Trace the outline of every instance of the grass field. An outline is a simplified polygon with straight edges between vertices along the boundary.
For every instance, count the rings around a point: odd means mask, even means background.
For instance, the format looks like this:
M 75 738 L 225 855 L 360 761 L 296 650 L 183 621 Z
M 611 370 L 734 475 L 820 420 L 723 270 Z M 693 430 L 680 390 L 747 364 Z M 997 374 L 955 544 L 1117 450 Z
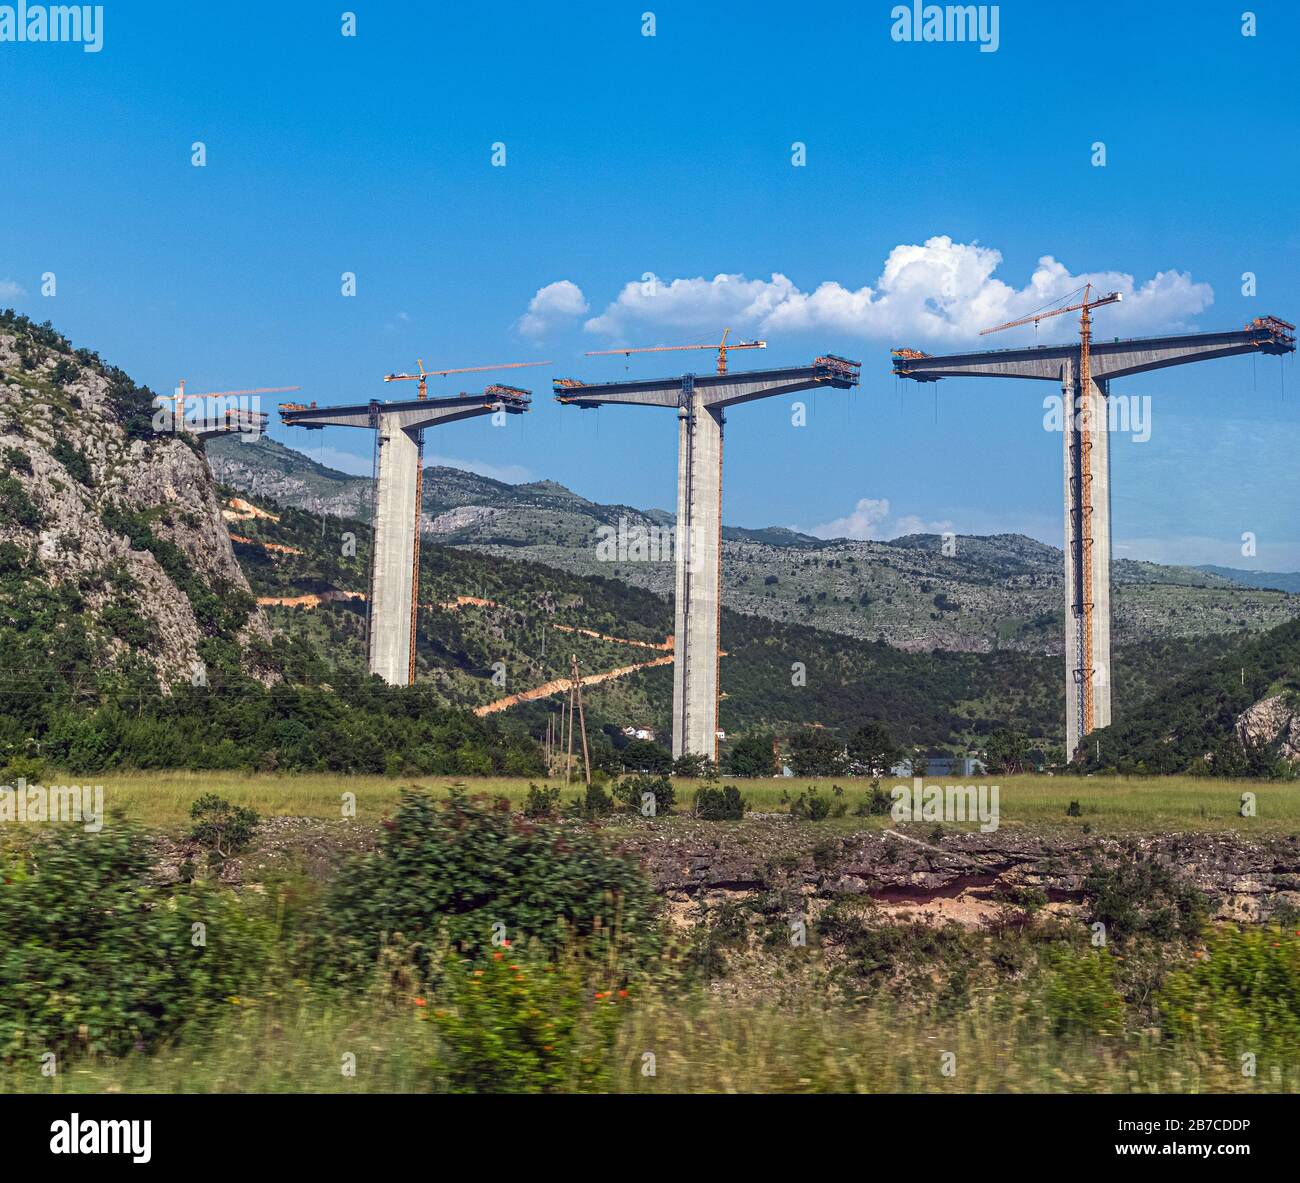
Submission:
M 1183 777 L 1151 778 L 1054 777 L 1027 775 L 981 779 L 999 788 L 1000 823 L 1004 827 L 1053 823 L 1109 832 L 1233 829 L 1257 833 L 1300 832 L 1300 784 Z M 401 789 L 415 785 L 442 795 L 455 782 L 473 792 L 504 796 L 519 806 L 527 793 L 529 778 L 397 778 L 327 774 L 256 774 L 182 772 L 104 773 L 80 780 L 71 774 L 47 774 L 47 784 L 103 784 L 106 810 L 122 809 L 127 817 L 150 826 L 178 826 L 187 823 L 190 805 L 201 793 L 212 792 L 266 816 L 299 816 L 332 819 L 341 817 L 346 793 L 355 795 L 356 817 L 376 819 L 395 809 Z M 820 823 L 832 826 L 891 825 L 889 817 L 852 817 L 856 805 L 871 789 L 862 779 L 723 779 L 740 787 L 751 811 L 780 812 L 787 808 L 782 795 L 795 796 L 811 785 L 829 796 L 838 782 L 849 816 Z M 679 809 L 689 809 L 697 782 L 677 780 Z M 1239 815 L 1242 793 L 1254 793 L 1256 817 Z M 1076 799 L 1080 807 L 1079 817 L 1068 817 L 1066 811 Z M 885 780 L 881 786 L 887 791 L 906 781 Z M 576 799 L 581 786 L 572 786 L 565 799 Z M 946 778 L 927 778 L 926 783 L 946 784 Z
M 816 1000 L 797 1010 L 732 1003 L 699 993 L 669 1005 L 650 999 L 632 1008 L 614 1046 L 602 1052 L 601 1091 L 648 1093 L 1109 1093 L 1286 1093 L 1300 1088 L 1300 1071 L 1293 1059 L 1265 1057 L 1255 1078 L 1246 1077 L 1231 1059 L 1164 1045 L 1145 1033 L 1104 1037 L 1054 1034 L 1033 1021 L 1021 1004 L 997 1006 L 982 997 L 943 1021 L 888 1004 L 852 1008 Z M 183 1039 L 146 1056 L 80 1058 L 52 1079 L 41 1075 L 38 1061 L 0 1065 L 0 1093 L 397 1093 L 446 1091 L 445 1067 L 427 1008 L 388 1006 L 370 998 L 343 999 L 306 994 L 231 1008 L 227 1020 L 200 1038 Z M 355 1075 L 343 1076 L 339 1065 L 348 1053 L 356 1056 Z M 654 1056 L 654 1075 L 643 1072 L 647 1050 Z M 952 1054 L 953 1075 L 942 1071 L 942 1056 Z

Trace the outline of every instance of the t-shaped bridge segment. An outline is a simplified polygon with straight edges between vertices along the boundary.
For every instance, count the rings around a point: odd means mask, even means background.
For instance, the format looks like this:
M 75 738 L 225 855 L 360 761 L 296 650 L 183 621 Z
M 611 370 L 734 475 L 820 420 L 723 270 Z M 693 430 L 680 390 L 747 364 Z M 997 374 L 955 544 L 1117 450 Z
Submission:
M 219 419 L 202 420 L 196 426 L 186 428 L 203 441 L 222 435 L 237 434 L 259 438 L 265 431 L 269 418 L 266 413 L 240 409 L 226 409 L 223 416 Z
M 1064 430 L 1066 742 L 1067 757 L 1073 756 L 1084 733 L 1080 680 L 1091 669 L 1094 728 L 1111 724 L 1110 562 L 1111 558 L 1110 481 L 1107 400 L 1112 379 L 1181 364 L 1252 353 L 1283 354 L 1295 351 L 1294 325 L 1273 317 L 1260 317 L 1242 330 L 1094 342 L 1090 346 L 1089 421 L 1091 497 L 1085 496 L 1081 444 L 1080 346 L 1068 344 L 934 356 L 910 349 L 894 350 L 894 374 L 923 383 L 950 377 L 1002 377 L 1061 382 L 1066 407 L 1070 408 Z M 1091 586 L 1092 635 L 1091 652 L 1084 654 L 1084 588 Z M 1085 581 L 1082 566 L 1084 553 L 1090 554 L 1090 581 Z
M 725 408 L 761 398 L 825 387 L 845 390 L 859 384 L 860 363 L 829 355 L 815 359 L 812 366 L 588 385 L 572 379 L 556 379 L 554 386 L 558 402 L 587 409 L 609 404 L 638 405 L 676 409 L 679 420 L 679 470 L 675 556 L 676 568 L 673 730 L 673 755 L 698 754 L 716 760 L 719 689 L 719 655 L 721 586 L 722 440 Z
M 211 411 L 204 410 L 178 419 L 173 410 L 161 409 L 154 420 L 158 431 L 192 435 L 202 442 L 223 435 L 239 434 L 257 438 L 265 432 L 269 417 L 266 413 L 245 408 L 231 407 L 219 407 Z
M 412 679 L 415 616 L 418 597 L 417 537 L 421 508 L 416 502 L 420 431 L 454 422 L 500 412 L 519 415 L 529 409 L 531 392 L 508 386 L 488 386 L 482 394 L 465 393 L 441 398 L 395 402 L 372 400 L 367 404 L 322 408 L 282 403 L 280 411 L 284 424 L 315 430 L 331 426 L 375 429 L 377 433 L 378 466 L 374 521 L 368 652 L 369 671 L 393 685 L 408 685 Z

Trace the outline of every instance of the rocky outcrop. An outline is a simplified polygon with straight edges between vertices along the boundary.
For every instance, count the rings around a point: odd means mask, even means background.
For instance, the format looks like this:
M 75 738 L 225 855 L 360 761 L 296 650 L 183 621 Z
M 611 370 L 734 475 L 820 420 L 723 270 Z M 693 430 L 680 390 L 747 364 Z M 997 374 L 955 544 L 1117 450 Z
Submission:
M 202 447 L 192 437 L 141 428 L 150 421 L 147 397 L 136 392 L 132 406 L 133 423 L 125 422 L 121 398 L 125 376 L 106 370 L 93 355 L 73 355 L 49 329 L 35 339 L 20 326 L 0 327 L 0 472 L 21 512 L 0 515 L 0 543 L 10 543 L 23 558 L 23 576 L 51 587 L 75 585 L 100 665 L 109 666 L 130 652 L 144 658 L 164 684 L 191 678 L 201 658 L 200 643 L 212 630 L 195 614 L 218 602 L 238 624 L 230 633 L 246 653 L 252 640 L 270 635 L 233 553 Z M 250 612 L 239 618 L 239 596 L 249 596 Z
M 1236 833 L 1191 833 L 1127 837 L 1039 834 L 1008 830 L 991 833 L 952 833 L 933 843 L 913 827 L 895 831 L 864 831 L 827 840 L 815 827 L 793 826 L 787 819 L 775 817 L 732 830 L 709 822 L 675 828 L 670 835 L 648 823 L 626 843 L 644 862 L 658 889 L 670 899 L 685 900 L 763 891 L 778 881 L 800 884 L 805 895 L 818 899 L 863 895 L 885 904 L 907 903 L 916 908 L 968 895 L 990 902 L 1018 889 L 1036 889 L 1057 905 L 1082 904 L 1084 883 L 1092 867 L 1126 857 L 1154 860 L 1205 894 L 1214 919 L 1258 921 L 1300 909 L 1300 838 L 1293 836 L 1253 836 Z
M 439 534 L 450 534 L 471 527 L 489 524 L 496 520 L 505 511 L 485 506 L 462 506 L 444 512 L 433 517 L 422 515 L 422 528 L 426 533 Z
M 1296 695 L 1278 694 L 1260 700 L 1236 718 L 1236 734 L 1243 745 L 1276 750 L 1277 754 L 1290 761 L 1300 761 L 1300 704 Z

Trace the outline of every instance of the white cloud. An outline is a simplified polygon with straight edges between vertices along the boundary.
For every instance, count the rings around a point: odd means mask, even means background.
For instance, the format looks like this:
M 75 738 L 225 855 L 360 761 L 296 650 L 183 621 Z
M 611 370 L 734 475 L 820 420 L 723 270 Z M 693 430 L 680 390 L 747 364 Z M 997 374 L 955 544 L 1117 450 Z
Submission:
M 0 280 L 0 302 L 16 300 L 26 297 L 26 292 L 17 282 L 10 280 Z
M 994 276 L 1003 259 L 1000 251 L 973 243 L 958 243 L 943 235 L 930 238 L 922 245 L 899 245 L 892 249 L 875 284 L 852 289 L 830 280 L 806 293 L 780 272 L 763 281 L 736 274 L 627 283 L 601 314 L 586 321 L 585 329 L 621 342 L 635 329 L 658 328 L 712 332 L 728 324 L 742 331 L 828 331 L 891 341 L 966 341 L 976 339 L 980 329 L 1030 314 L 1091 282 L 1103 291 L 1120 290 L 1125 302 L 1105 308 L 1103 331 L 1137 332 L 1179 329 L 1214 301 L 1211 285 L 1195 282 L 1187 272 L 1162 271 L 1140 283 L 1131 274 L 1116 272 L 1074 273 L 1050 255 L 1042 256 L 1027 282 L 1018 288 Z M 1069 315 L 1041 322 L 1038 341 L 1066 339 L 1076 331 L 1077 319 Z M 1009 333 L 1006 344 L 1034 338 L 1032 325 Z
M 811 528 L 806 532 L 814 536 L 827 539 L 847 538 L 857 540 L 881 540 L 919 533 L 941 533 L 952 529 L 951 521 L 926 522 L 916 515 L 891 516 L 891 502 L 886 498 L 862 498 L 857 501 L 853 509 L 848 515 Z
M 741 275 L 720 274 L 711 279 L 675 279 L 668 283 L 655 277 L 645 281 L 626 284 L 615 301 L 600 315 L 587 321 L 584 329 L 620 340 L 633 326 L 644 325 L 716 332 L 732 323 L 760 326 L 786 301 L 800 295 L 793 283 L 783 275 L 773 274 L 770 280 L 749 280 Z
M 541 287 L 531 300 L 525 313 L 518 321 L 516 327 L 520 334 L 534 338 L 540 338 L 585 314 L 590 308 L 579 286 L 568 280 L 561 280 Z

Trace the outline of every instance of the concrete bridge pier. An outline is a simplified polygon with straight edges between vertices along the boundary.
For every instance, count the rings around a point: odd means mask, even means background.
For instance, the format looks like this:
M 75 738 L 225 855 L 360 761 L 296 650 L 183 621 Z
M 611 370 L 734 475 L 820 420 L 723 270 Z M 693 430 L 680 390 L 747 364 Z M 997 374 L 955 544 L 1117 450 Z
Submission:
M 1062 394 L 1068 417 L 1064 432 L 1065 641 L 1066 751 L 1073 754 L 1085 733 L 1082 686 L 1086 678 L 1092 686 L 1093 729 L 1108 726 L 1111 721 L 1110 655 L 1111 651 L 1111 517 L 1108 400 L 1107 384 L 1093 379 L 1089 396 L 1090 496 L 1085 498 L 1081 458 L 1081 392 L 1078 370 L 1072 358 L 1062 364 Z M 1083 610 L 1086 595 L 1092 606 L 1090 648 L 1085 649 Z M 1089 579 L 1084 580 L 1085 549 L 1089 555 Z
M 678 491 L 677 497 L 673 729 L 673 756 L 702 755 L 716 761 L 718 749 L 719 652 L 721 596 L 721 523 L 724 408 L 743 402 L 822 387 L 845 389 L 858 385 L 860 363 L 829 355 L 815 359 L 812 366 L 589 385 L 574 379 L 555 380 L 554 387 L 559 402 L 588 410 L 608 403 L 675 408 L 679 419 Z
M 676 552 L 675 651 L 688 657 L 674 662 L 673 753 L 704 753 L 715 759 L 719 681 L 721 589 L 721 537 L 723 410 L 706 406 L 702 395 L 684 389 L 683 397 L 689 404 L 679 409 L 679 461 Z
M 371 612 L 368 653 L 369 670 L 393 685 L 407 685 L 413 630 L 415 536 L 420 508 L 415 501 L 420 451 L 415 431 L 403 428 L 393 417 L 380 415 L 378 469 L 374 516 L 374 543 Z

